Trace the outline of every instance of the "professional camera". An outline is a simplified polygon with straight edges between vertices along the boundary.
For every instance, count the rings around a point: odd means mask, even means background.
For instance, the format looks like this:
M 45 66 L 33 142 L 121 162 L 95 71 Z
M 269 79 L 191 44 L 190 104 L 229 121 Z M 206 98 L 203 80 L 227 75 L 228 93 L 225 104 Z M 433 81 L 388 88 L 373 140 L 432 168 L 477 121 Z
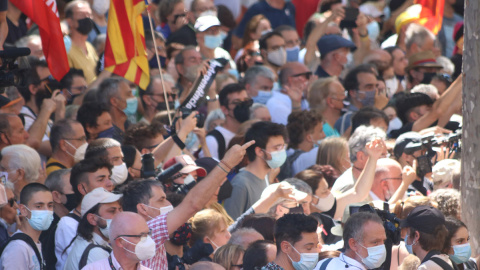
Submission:
M 388 207 L 388 203 L 384 203 L 384 209 L 382 210 L 375 208 L 368 204 L 361 206 L 350 206 L 350 214 L 358 212 L 368 212 L 376 214 L 382 219 L 386 234 L 386 238 L 385 245 L 387 251 L 387 255 L 384 264 L 378 269 L 382 269 L 386 270 L 390 269 L 391 259 L 392 245 L 398 245 L 401 239 L 400 220 L 396 216 L 396 215 L 390 212 Z
M 20 80 L 20 74 L 21 70 L 15 62 L 18 57 L 26 56 L 30 54 L 30 48 L 7 48 L 0 52 L 0 56 L 2 64 L 0 67 L 0 87 L 5 87 L 18 85 Z
M 203 114 L 199 113 L 194 117 L 197 118 L 197 125 L 195 125 L 199 128 L 203 128 L 205 120 L 205 118 Z M 182 119 L 184 119 L 188 117 L 188 116 L 194 111 L 185 107 L 180 107 L 179 110 L 182 114 Z
M 445 151 L 449 148 L 449 153 L 444 152 L 444 156 L 449 156 L 453 153 L 455 153 L 454 158 L 459 158 L 461 151 L 461 139 L 462 135 L 461 130 L 458 132 L 444 136 L 426 135 L 421 137 L 421 142 L 407 146 L 404 150 L 405 154 L 412 155 L 417 151 L 422 150 L 423 154 L 417 158 L 417 170 L 416 172 L 419 177 L 422 178 L 427 174 L 432 172 L 432 168 L 435 162 L 432 162 L 432 159 L 436 158 L 437 152 L 432 148 L 441 146 L 445 147 Z

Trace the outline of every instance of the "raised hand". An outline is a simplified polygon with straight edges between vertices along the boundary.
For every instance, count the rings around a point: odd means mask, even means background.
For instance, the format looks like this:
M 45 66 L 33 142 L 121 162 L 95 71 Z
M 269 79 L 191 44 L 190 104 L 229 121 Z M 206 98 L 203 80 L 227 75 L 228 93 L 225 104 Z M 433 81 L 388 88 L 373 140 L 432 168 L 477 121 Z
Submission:
M 226 153 L 223 159 L 222 158 L 222 163 L 224 163 L 231 168 L 232 168 L 241 162 L 243 158 L 246 153 L 246 149 L 255 143 L 254 139 L 242 145 L 238 145 L 238 144 L 231 147 Z
M 407 166 L 404 167 L 402 171 L 402 180 L 404 184 L 408 186 L 412 184 L 417 178 L 416 169 L 417 165 L 417 161 L 415 160 L 414 159 L 412 166 L 412 167 L 407 165 Z
M 382 157 L 387 151 L 387 148 L 385 143 L 383 139 L 379 138 L 377 138 L 373 140 L 366 144 L 365 150 L 370 158 L 378 159 Z

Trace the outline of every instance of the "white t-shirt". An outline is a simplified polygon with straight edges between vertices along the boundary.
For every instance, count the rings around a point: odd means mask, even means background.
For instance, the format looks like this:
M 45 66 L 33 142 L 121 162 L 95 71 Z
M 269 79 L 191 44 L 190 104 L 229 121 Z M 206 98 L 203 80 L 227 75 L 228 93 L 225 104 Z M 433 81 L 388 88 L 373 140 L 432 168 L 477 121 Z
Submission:
M 343 193 L 349 190 L 354 187 L 356 180 L 355 178 L 354 180 L 353 174 L 352 167 L 348 169 L 343 173 L 343 174 L 338 177 L 333 186 L 331 190 L 332 192 L 336 191 L 342 193 Z
M 7 270 L 13 269 L 32 270 L 41 270 L 40 262 L 31 246 L 22 240 L 15 240 L 10 242 L 4 250 L 2 255 L 0 258 L 0 270 L 6 269 Z M 41 243 L 36 243 L 37 248 L 41 255 Z M 18 229 L 14 234 L 22 232 Z
M 212 158 L 219 160 L 218 151 L 218 143 L 214 136 L 210 135 L 206 137 L 206 143 L 210 152 L 212 156 Z M 223 136 L 226 144 L 225 148 L 227 151 L 227 147 L 231 140 L 235 135 L 236 134 L 227 129 L 223 127 L 219 126 L 218 125 L 215 129 L 219 131 Z M 203 157 L 203 150 L 200 154 L 201 157 Z
M 326 268 L 326 270 L 330 270 L 349 269 L 362 270 L 366 270 L 365 266 L 361 263 L 347 256 L 343 253 L 338 257 L 334 258 L 330 260 Z M 329 259 L 325 259 L 321 261 L 320 261 L 314 269 L 315 270 L 319 270 L 323 263 L 324 263 Z
M 68 256 L 67 260 L 65 264 L 65 270 L 79 270 L 78 266 L 81 258 L 84 252 L 88 245 L 92 243 L 97 245 L 101 245 L 107 247 L 109 246 L 107 242 L 99 235 L 95 233 L 92 233 L 93 236 L 92 241 L 88 241 L 81 237 L 82 236 L 77 236 L 74 242 L 73 247 L 71 251 Z M 91 249 L 88 255 L 87 264 L 95 262 L 108 257 L 110 253 L 99 247 L 94 247 L 96 248 Z
M 71 242 L 77 233 L 78 223 L 75 219 L 67 216 L 63 216 L 57 224 L 57 228 L 55 232 L 55 254 L 57 259 L 56 266 L 55 265 L 56 270 L 63 270 L 66 261 L 69 253 L 71 252 L 73 245 L 70 245 L 67 250 L 63 252 Z
M 295 175 L 300 172 L 306 169 L 315 164 L 316 164 L 316 160 L 318 152 L 318 147 L 313 147 L 310 151 L 300 154 L 298 158 L 293 162 L 292 167 L 293 175 Z

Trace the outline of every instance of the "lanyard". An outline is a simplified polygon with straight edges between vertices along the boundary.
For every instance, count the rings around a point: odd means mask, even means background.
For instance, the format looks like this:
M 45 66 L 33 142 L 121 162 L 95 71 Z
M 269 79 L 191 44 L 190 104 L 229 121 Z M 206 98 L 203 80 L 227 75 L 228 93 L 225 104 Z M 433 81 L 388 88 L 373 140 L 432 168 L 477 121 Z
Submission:
M 110 254 L 108 258 L 109 264 L 112 270 L 116 270 L 115 266 L 113 264 L 111 255 Z

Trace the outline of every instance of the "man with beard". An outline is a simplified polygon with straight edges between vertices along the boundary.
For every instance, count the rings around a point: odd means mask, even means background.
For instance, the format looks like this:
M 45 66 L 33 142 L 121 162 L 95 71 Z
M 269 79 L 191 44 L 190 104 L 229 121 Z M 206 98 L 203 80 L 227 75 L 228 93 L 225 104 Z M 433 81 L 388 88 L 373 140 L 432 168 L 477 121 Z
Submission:
M 249 109 L 254 102 L 249 98 L 244 86 L 241 84 L 234 83 L 236 84 L 229 84 L 222 89 L 219 94 L 219 98 L 221 109 L 225 116 L 225 122 L 222 126 L 218 126 L 206 136 L 206 142 L 212 156 L 212 157 L 219 160 L 223 158 L 226 149 L 231 140 L 236 134 L 241 124 L 249 119 Z
M 177 72 L 179 76 L 177 84 L 179 98 L 180 103 L 187 98 L 188 93 L 199 73 L 202 66 L 203 59 L 200 53 L 195 46 L 187 46 L 175 56 L 175 65 Z
M 287 136 L 287 131 L 284 125 L 269 122 L 257 122 L 251 126 L 245 135 L 245 141 L 249 141 L 253 140 L 256 142 L 246 150 L 246 152 L 249 162 L 245 169 L 239 172 L 231 181 L 233 189 L 231 197 L 226 200 L 224 206 L 228 214 L 235 220 L 252 206 L 256 202 L 260 199 L 263 191 L 267 186 L 265 178 L 269 172 L 273 169 L 279 168 L 285 161 L 287 157 L 285 143 Z
M 28 142 L 28 145 L 37 150 L 41 154 L 45 156 L 50 156 L 52 151 L 49 141 L 50 128 L 54 124 L 50 118 L 52 113 L 55 113 L 54 116 L 55 121 L 65 118 L 65 97 L 61 94 L 59 90 L 53 91 L 48 84 L 50 82 L 51 74 L 47 64 L 45 60 L 41 60 L 34 58 L 29 58 L 30 68 L 25 71 L 23 75 L 23 83 L 17 87 L 25 102 L 25 106 L 23 106 L 20 112 L 20 116 L 23 117 L 25 130 L 27 130 L 32 138 L 43 138 L 38 140 L 33 144 Z
M 75 0 L 66 5 L 65 12 L 66 21 L 69 27 L 72 44 L 71 48 L 67 55 L 68 56 L 69 66 L 74 68 L 83 70 L 87 83 L 91 83 L 97 78 L 95 73 L 98 57 L 95 48 L 87 41 L 89 33 L 92 31 L 94 24 L 92 18 L 92 11 L 88 2 L 81 0 Z
M 149 124 L 151 123 L 157 113 L 168 110 L 165 101 L 165 91 L 166 93 L 167 99 L 169 106 L 169 110 L 172 111 L 175 109 L 175 105 L 176 95 L 172 90 L 174 86 L 173 79 L 169 74 L 163 74 L 164 79 L 164 83 L 165 89 L 163 88 L 160 76 L 152 76 L 150 82 L 145 91 L 140 91 L 141 100 L 143 105 L 144 111 L 143 118 L 139 121 Z

